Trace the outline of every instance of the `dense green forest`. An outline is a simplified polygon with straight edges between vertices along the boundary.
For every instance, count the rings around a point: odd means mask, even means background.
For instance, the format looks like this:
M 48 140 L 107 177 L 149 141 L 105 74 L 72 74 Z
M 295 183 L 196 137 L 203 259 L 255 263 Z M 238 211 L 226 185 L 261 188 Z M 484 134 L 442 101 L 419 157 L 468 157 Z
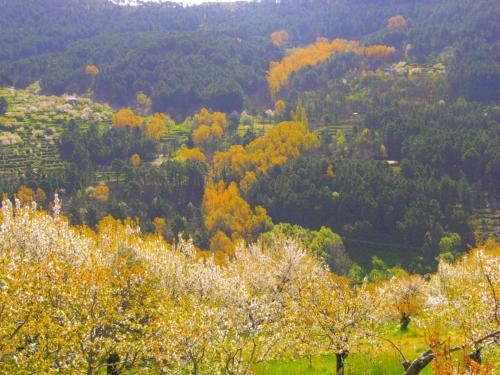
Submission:
M 271 44 L 268 37 L 273 31 L 286 29 L 290 36 L 290 46 L 312 43 L 318 37 L 356 39 L 366 43 L 381 43 L 397 47 L 399 56 L 407 52 L 409 60 L 424 63 L 438 60 L 444 51 L 450 60 L 448 81 L 449 93 L 475 100 L 498 101 L 498 25 L 499 7 L 497 1 L 361 1 L 316 1 L 312 3 L 293 1 L 204 5 L 185 8 L 172 3 L 135 8 L 117 6 L 104 1 L 48 0 L 43 3 L 33 0 L 8 1 L 2 0 L 0 55 L 2 80 L 23 87 L 41 78 L 44 92 L 59 94 L 66 92 L 86 92 L 90 83 L 83 73 L 83 66 L 90 63 L 98 65 L 102 73 L 96 79 L 94 93 L 96 98 L 118 106 L 130 105 L 139 90 L 151 96 L 155 110 L 181 116 L 187 115 L 201 106 L 228 112 L 242 110 L 244 103 L 257 107 L 266 101 L 265 74 L 270 61 L 279 59 L 285 53 Z M 384 27 L 388 18 L 400 14 L 410 21 L 407 29 L 388 29 Z M 323 84 L 335 77 L 330 75 L 327 80 L 319 77 Z

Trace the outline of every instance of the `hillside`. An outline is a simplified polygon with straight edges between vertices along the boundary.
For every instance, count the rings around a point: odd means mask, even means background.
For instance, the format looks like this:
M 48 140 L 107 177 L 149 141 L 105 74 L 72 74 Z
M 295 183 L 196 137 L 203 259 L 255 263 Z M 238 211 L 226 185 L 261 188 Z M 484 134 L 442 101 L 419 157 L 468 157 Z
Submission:
M 286 374 L 439 374 L 489 375 L 499 373 L 500 149 L 500 2 L 493 0 L 299 0 L 210 3 L 184 7 L 177 3 L 94 0 L 0 0 L 0 357 L 0 373 L 243 375 Z
M 286 29 L 290 35 L 290 47 L 312 43 L 318 37 L 356 39 L 368 44 L 387 44 L 398 48 L 397 59 L 407 49 L 412 61 L 428 62 L 444 51 L 451 49 L 465 55 L 457 69 L 463 74 L 473 65 L 477 67 L 469 86 L 460 89 L 474 92 L 476 85 L 492 87 L 484 92 L 488 99 L 497 99 L 498 73 L 493 62 L 498 53 L 498 25 L 495 21 L 500 14 L 498 3 L 490 0 L 472 1 L 439 0 L 439 7 L 432 2 L 316 1 L 313 6 L 306 6 L 299 1 L 283 1 L 278 4 L 262 3 L 213 4 L 185 8 L 172 3 L 152 4 L 142 7 L 120 7 L 103 0 L 70 1 L 46 0 L 43 6 L 35 0 L 3 1 L 0 22 L 3 31 L 0 37 L 0 74 L 5 82 L 11 82 L 18 86 L 24 86 L 41 79 L 44 92 L 59 95 L 65 92 L 85 92 L 90 84 L 83 71 L 86 64 L 97 64 L 101 73 L 96 79 L 95 94 L 98 99 L 116 105 L 130 105 L 138 91 L 143 91 L 152 97 L 155 110 L 182 116 L 192 113 L 202 106 L 229 112 L 233 110 L 242 111 L 244 101 L 253 107 L 261 108 L 269 102 L 265 86 L 265 74 L 270 62 L 281 58 L 284 52 L 271 44 L 268 36 L 274 31 Z M 395 15 L 402 15 L 409 21 L 406 29 L 389 29 L 385 27 L 388 19 Z M 470 53 L 471 43 L 474 50 L 482 53 Z M 460 22 L 465 17 L 469 22 Z

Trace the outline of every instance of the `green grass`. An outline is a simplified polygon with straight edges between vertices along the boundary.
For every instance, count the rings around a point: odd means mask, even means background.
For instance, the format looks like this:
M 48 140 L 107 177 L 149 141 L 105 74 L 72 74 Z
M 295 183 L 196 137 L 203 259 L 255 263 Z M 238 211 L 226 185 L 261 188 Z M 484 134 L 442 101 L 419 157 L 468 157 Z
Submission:
M 400 357 L 394 348 L 382 340 L 379 345 L 374 346 L 366 343 L 357 351 L 348 356 L 345 363 L 345 375 L 400 375 L 404 373 Z M 253 368 L 253 375 L 318 375 L 335 374 L 336 368 L 336 360 L 334 355 L 318 355 L 294 359 L 269 361 L 256 364 Z M 396 324 L 392 324 L 385 327 L 381 335 L 388 338 L 400 347 L 407 359 L 412 360 L 416 358 L 428 348 L 423 337 L 423 333 L 412 324 L 407 331 L 401 332 Z M 497 360 L 500 356 L 500 349 L 497 345 L 484 353 L 483 360 L 494 368 L 492 374 L 500 373 L 500 365 Z M 157 373 L 152 371 L 135 369 L 126 371 L 123 375 L 152 375 Z M 431 362 L 420 374 L 429 375 L 433 374 L 433 367 Z M 461 352 L 456 352 L 454 356 L 457 360 L 460 358 Z M 100 374 L 105 374 L 104 370 Z
M 345 364 L 345 375 L 361 374 L 372 375 L 383 375 L 402 374 L 403 370 L 400 357 L 394 349 L 384 341 L 380 341 L 378 346 L 374 347 L 367 343 L 361 348 L 347 357 Z M 314 356 L 311 358 L 302 358 L 294 360 L 271 361 L 259 364 L 255 366 L 255 375 L 265 375 L 269 374 L 278 375 L 291 375 L 334 374 L 336 367 L 335 355 L 326 355 L 324 356 Z M 426 349 L 421 333 L 411 326 L 406 332 L 401 332 L 396 324 L 391 324 L 385 328 L 382 336 L 388 338 L 399 346 L 408 359 L 414 359 Z M 424 375 L 433 374 L 430 367 L 421 373 Z
M 374 346 L 367 343 L 359 350 L 349 355 L 345 363 L 345 375 L 400 375 L 404 373 L 400 357 L 391 345 L 381 340 L 380 345 Z M 334 354 L 307 358 L 263 362 L 254 366 L 254 375 L 310 375 L 335 374 L 336 362 Z M 401 349 L 408 360 L 413 360 L 428 349 L 421 331 L 411 324 L 408 330 L 404 332 L 400 331 L 397 324 L 392 324 L 387 326 L 380 335 L 391 340 Z M 500 364 L 498 360 L 500 352 L 500 348 L 496 346 L 483 353 L 483 362 L 493 366 L 493 373 L 500 373 Z M 424 375 L 434 374 L 431 363 L 420 373 Z M 455 352 L 454 356 L 458 361 L 462 352 Z
M 297 360 L 283 361 L 275 361 L 258 364 L 254 370 L 256 375 L 299 375 L 334 374 L 336 367 L 335 356 L 316 356 L 311 358 L 311 361 L 307 358 Z M 394 354 L 387 352 L 383 352 L 378 355 L 352 354 L 346 359 L 345 370 L 346 375 L 362 374 L 371 375 L 388 375 L 397 374 L 399 375 L 403 373 L 403 368 L 398 357 Z M 430 367 L 424 370 L 421 374 L 425 375 L 433 374 Z

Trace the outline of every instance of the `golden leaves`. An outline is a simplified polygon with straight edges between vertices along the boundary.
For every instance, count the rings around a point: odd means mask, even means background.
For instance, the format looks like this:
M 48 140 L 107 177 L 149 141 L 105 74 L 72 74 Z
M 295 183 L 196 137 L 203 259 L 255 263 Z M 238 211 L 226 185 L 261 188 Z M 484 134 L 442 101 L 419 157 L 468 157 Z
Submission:
M 85 68 L 85 74 L 92 76 L 96 76 L 99 75 L 100 72 L 97 66 L 92 64 L 87 64 Z
M 293 49 L 291 53 L 285 57 L 279 62 L 271 62 L 267 77 L 269 90 L 272 98 L 276 98 L 281 88 L 287 85 L 291 74 L 307 66 L 312 66 L 327 60 L 335 53 L 352 52 L 371 59 L 376 59 L 384 62 L 388 57 L 394 53 L 394 48 L 380 45 L 365 47 L 361 46 L 358 41 L 351 41 L 343 39 L 336 39 L 331 42 L 326 38 L 318 37 L 316 43 L 307 46 Z
M 108 199 L 110 190 L 108 186 L 104 184 L 100 184 L 90 191 L 90 196 L 93 198 L 98 200 L 102 202 L 106 202 Z
M 276 31 L 271 34 L 271 39 L 272 41 L 275 46 L 280 47 L 289 42 L 289 35 L 287 31 L 285 30 L 279 30 L 281 31 Z
M 243 239 L 251 241 L 256 239 L 258 234 L 269 227 L 270 222 L 266 210 L 262 207 L 257 207 L 253 211 L 249 204 L 241 197 L 237 184 L 232 182 L 226 187 L 225 183 L 221 180 L 216 184 L 210 181 L 207 184 L 204 197 L 205 224 L 208 231 L 215 234 L 211 242 L 211 250 L 226 249 L 234 249 L 234 245 L 229 246 L 228 240 L 234 242 L 240 239 Z M 232 236 L 230 240 L 228 236 Z
M 184 144 L 179 151 L 178 154 L 177 158 L 182 161 L 193 160 L 201 161 L 202 162 L 206 162 L 207 160 L 205 154 L 198 148 L 187 148 Z
M 140 155 L 136 153 L 131 156 L 130 161 L 131 165 L 135 167 L 139 166 L 141 163 L 141 159 Z
M 298 156 L 304 151 L 310 150 L 316 147 L 318 141 L 314 134 L 310 133 L 305 124 L 297 122 L 282 122 L 271 129 L 265 136 L 257 138 L 245 147 L 238 145 L 231 146 L 227 152 L 216 152 L 214 156 L 214 170 L 220 174 L 225 170 L 234 173 L 244 180 L 242 187 L 247 190 L 255 178 L 250 175 L 251 172 L 255 176 L 266 171 L 274 165 L 283 164 L 290 158 Z
M 286 106 L 284 101 L 282 100 L 277 100 L 275 104 L 275 112 L 278 117 L 279 117 L 283 116 L 285 112 L 285 108 Z
M 209 151 L 214 148 L 216 143 L 222 139 L 224 132 L 227 127 L 227 121 L 225 113 L 219 112 L 210 113 L 206 108 L 202 108 L 197 118 L 199 126 L 193 131 L 192 136 L 193 143 L 206 151 Z
M 157 141 L 168 131 L 167 124 L 169 120 L 168 116 L 162 113 L 155 113 L 145 125 L 145 133 L 148 137 Z
M 401 15 L 395 15 L 397 16 L 393 16 L 388 19 L 387 27 L 390 29 L 395 29 L 406 28 L 408 25 L 407 20 Z
M 139 116 L 135 114 L 132 110 L 128 108 L 123 108 L 125 109 L 121 109 L 112 116 L 112 123 L 114 127 L 119 128 L 124 128 L 128 127 L 131 128 L 136 127 L 140 127 L 143 123 L 143 119 Z

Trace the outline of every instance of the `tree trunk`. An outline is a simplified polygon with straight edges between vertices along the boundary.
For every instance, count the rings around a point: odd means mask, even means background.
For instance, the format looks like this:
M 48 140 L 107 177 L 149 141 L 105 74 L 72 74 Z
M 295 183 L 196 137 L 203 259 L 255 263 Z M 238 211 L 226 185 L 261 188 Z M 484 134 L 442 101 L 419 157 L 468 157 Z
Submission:
M 470 359 L 478 363 L 479 364 L 483 363 L 482 362 L 481 354 L 481 350 L 479 349 L 473 352 L 469 355 Z
M 400 320 L 400 330 L 403 331 L 403 332 L 408 330 L 408 325 L 409 325 L 411 321 L 411 317 L 405 314 L 403 314 Z
M 339 375 L 344 375 L 344 371 L 345 367 L 344 368 L 345 360 L 350 352 L 347 351 L 343 351 L 339 353 L 336 353 L 336 374 Z
M 417 358 L 406 368 L 405 375 L 418 375 L 434 358 L 434 354 L 432 350 L 428 350 L 423 353 Z
M 107 361 L 107 375 L 119 375 L 119 371 L 117 366 L 120 359 L 118 354 L 117 353 L 113 353 L 108 356 Z

